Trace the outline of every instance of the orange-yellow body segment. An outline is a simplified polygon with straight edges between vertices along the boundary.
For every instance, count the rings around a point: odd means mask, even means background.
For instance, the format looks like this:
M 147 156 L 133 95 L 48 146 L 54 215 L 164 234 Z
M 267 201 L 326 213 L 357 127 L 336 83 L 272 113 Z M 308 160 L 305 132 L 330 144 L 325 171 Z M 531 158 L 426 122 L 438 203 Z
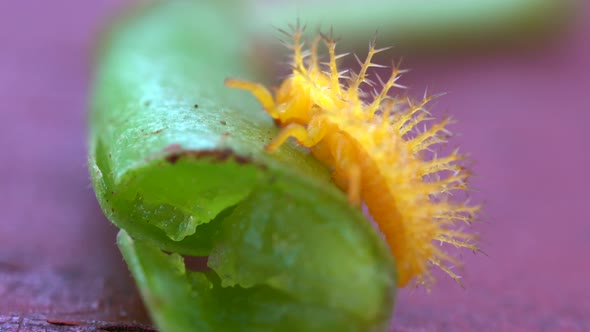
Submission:
M 367 70 L 376 65 L 371 62 L 373 55 L 382 50 L 375 49 L 375 40 L 371 43 L 367 57 L 358 73 L 349 73 L 349 78 L 339 71 L 336 63 L 335 42 L 333 38 L 321 35 L 330 55 L 326 68 L 321 68 L 318 59 L 318 46 L 321 38 L 316 38 L 311 45 L 308 59 L 304 55 L 301 30 L 297 26 L 292 33 L 294 54 L 292 74 L 281 83 L 274 96 L 260 84 L 234 79 L 225 80 L 227 86 L 248 90 L 254 94 L 266 110 L 283 129 L 266 148 L 270 151 L 277 149 L 291 136 L 309 148 L 315 157 L 332 169 L 334 182 L 347 193 L 351 203 L 357 205 L 365 203 L 384 236 L 396 261 L 398 273 L 398 286 L 404 286 L 414 278 L 420 283 L 431 282 L 430 265 L 438 266 L 457 281 L 458 277 L 448 266 L 459 262 L 444 252 L 441 243 L 476 250 L 472 236 L 458 229 L 454 224 L 471 221 L 477 208 L 448 200 L 448 194 L 454 190 L 465 190 L 468 173 L 456 163 L 463 157 L 455 152 L 446 157 L 424 158 L 422 152 L 443 141 L 448 119 L 418 133 L 417 125 L 431 118 L 425 108 L 431 97 L 415 102 L 408 98 L 395 98 L 387 95 L 390 89 L 398 86 L 396 82 L 401 72 L 395 65 L 389 80 L 382 82 L 382 89 L 374 94 L 370 102 L 365 101 L 359 85 L 372 83 L 367 79 Z

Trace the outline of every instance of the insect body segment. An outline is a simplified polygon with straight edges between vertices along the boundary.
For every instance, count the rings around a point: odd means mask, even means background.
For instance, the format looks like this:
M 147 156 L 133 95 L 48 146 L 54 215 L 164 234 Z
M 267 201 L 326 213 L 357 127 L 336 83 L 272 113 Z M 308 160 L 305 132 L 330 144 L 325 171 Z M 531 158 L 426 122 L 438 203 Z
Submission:
M 297 27 L 292 32 L 294 57 L 292 74 L 283 81 L 274 96 L 260 84 L 234 79 L 226 80 L 226 86 L 249 90 L 283 129 L 267 147 L 267 151 L 274 151 L 292 137 L 311 150 L 314 156 L 332 169 L 334 182 L 347 193 L 351 204 L 360 205 L 363 201 L 384 235 L 396 260 L 399 286 L 404 286 L 415 277 L 418 283 L 431 283 L 430 265 L 438 266 L 457 281 L 459 277 L 451 270 L 450 265 L 459 264 L 457 260 L 444 252 L 442 244 L 477 250 L 473 243 L 473 236 L 456 228 L 458 223 L 471 221 L 478 208 L 450 201 L 449 194 L 455 190 L 465 190 L 468 174 L 458 163 L 463 157 L 456 152 L 445 157 L 425 158 L 423 152 L 444 141 L 448 119 L 418 133 L 418 126 L 431 118 L 425 106 L 434 98 L 426 96 L 421 102 L 407 98 L 395 98 L 388 95 L 390 89 L 401 86 L 396 82 L 402 71 L 395 65 L 388 80 L 381 83 L 383 89 L 375 92 L 370 102 L 365 101 L 360 88 L 361 84 L 374 84 L 367 79 L 368 68 L 377 66 L 371 62 L 373 55 L 383 50 L 375 48 L 375 39 L 370 43 L 369 52 L 358 73 L 345 77 L 336 65 L 335 42 L 333 38 L 321 35 L 329 54 L 329 62 L 323 66 L 329 70 L 323 71 L 317 55 L 320 38 L 316 38 L 311 45 L 307 60 L 301 40 L 302 30 Z

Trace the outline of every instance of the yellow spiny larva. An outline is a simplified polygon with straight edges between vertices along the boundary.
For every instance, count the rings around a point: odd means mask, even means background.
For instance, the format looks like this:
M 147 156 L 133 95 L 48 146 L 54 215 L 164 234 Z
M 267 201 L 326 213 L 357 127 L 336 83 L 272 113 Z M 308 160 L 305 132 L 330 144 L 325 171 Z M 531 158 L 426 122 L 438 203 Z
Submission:
M 449 119 L 444 119 L 421 132 L 417 132 L 417 125 L 431 118 L 425 106 L 435 97 L 426 95 L 420 102 L 407 97 L 392 97 L 387 94 L 394 87 L 403 87 L 396 83 L 402 71 L 395 65 L 388 80 L 381 83 L 382 89 L 374 94 L 370 102 L 365 101 L 359 85 L 370 82 L 367 78 L 367 69 L 378 66 L 371 62 L 374 55 L 385 49 L 376 49 L 375 38 L 371 41 L 368 54 L 358 73 L 345 78 L 336 64 L 335 41 L 332 37 L 321 34 L 312 41 L 306 62 L 302 40 L 302 31 L 297 24 L 289 35 L 293 40 L 293 71 L 281 84 L 274 96 L 263 86 L 257 83 L 233 79 L 226 79 L 226 86 L 249 90 L 283 129 L 265 149 L 274 151 L 292 137 L 311 150 L 317 159 L 332 169 L 334 182 L 347 193 L 351 203 L 360 206 L 364 201 L 383 234 L 396 261 L 398 273 L 398 286 L 403 286 L 416 277 L 417 283 L 428 284 L 433 281 L 429 266 L 437 266 L 458 281 L 458 276 L 450 269 L 449 264 L 460 264 L 457 260 L 443 251 L 442 242 L 455 247 L 477 250 L 473 236 L 456 227 L 459 222 L 470 223 L 479 207 L 453 201 L 448 198 L 450 191 L 467 189 L 466 181 L 469 175 L 458 163 L 463 157 L 455 151 L 445 157 L 425 158 L 423 152 L 433 145 L 443 141 Z M 328 71 L 323 71 L 318 58 L 318 47 L 322 38 L 329 54 Z

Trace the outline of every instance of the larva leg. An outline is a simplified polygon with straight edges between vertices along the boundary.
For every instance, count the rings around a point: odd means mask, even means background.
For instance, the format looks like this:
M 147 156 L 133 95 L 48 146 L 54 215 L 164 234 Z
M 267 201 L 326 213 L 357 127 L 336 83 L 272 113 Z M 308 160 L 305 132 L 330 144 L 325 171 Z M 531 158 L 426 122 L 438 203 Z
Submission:
M 302 146 L 310 147 L 317 144 L 312 138 L 309 134 L 307 128 L 299 124 L 292 123 L 282 129 L 279 133 L 265 148 L 267 151 L 271 152 L 277 149 L 285 143 L 289 137 L 293 137 L 297 139 Z
M 360 207 L 362 201 L 361 196 L 361 169 L 358 164 L 354 164 L 350 166 L 348 174 L 348 188 L 347 193 L 350 204 Z
M 357 161 L 357 154 L 353 146 L 351 146 L 349 140 L 346 136 L 342 135 L 337 139 L 336 148 L 334 155 L 336 162 L 341 170 L 341 180 L 346 181 L 346 189 L 349 202 L 353 205 L 360 206 L 362 202 L 361 194 L 362 180 L 362 171 L 360 165 Z
M 283 128 L 275 138 L 266 146 L 266 150 L 270 152 L 274 151 L 287 141 L 288 137 L 293 137 L 298 140 L 300 144 L 306 147 L 311 147 L 316 145 L 324 138 L 327 133 L 327 129 L 326 118 L 320 115 L 313 117 L 313 118 L 306 127 L 300 124 L 292 123 Z
M 228 87 L 246 90 L 252 93 L 256 99 L 260 102 L 263 107 L 273 118 L 277 118 L 278 114 L 276 110 L 276 105 L 273 97 L 269 90 L 261 84 L 253 82 L 237 79 L 229 78 L 225 80 L 225 85 Z

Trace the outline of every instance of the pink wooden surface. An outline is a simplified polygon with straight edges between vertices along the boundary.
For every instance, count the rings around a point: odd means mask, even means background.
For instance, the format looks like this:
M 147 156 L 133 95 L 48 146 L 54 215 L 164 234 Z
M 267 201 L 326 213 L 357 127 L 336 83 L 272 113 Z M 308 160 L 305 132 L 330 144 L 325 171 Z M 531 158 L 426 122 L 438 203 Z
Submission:
M 463 135 L 454 140 L 476 160 L 474 186 L 480 191 L 474 196 L 485 201 L 485 223 L 477 226 L 488 256 L 465 254 L 464 290 L 439 274 L 439 282 L 429 295 L 422 290 L 404 290 L 398 299 L 393 330 L 398 331 L 468 330 L 513 331 L 590 331 L 590 259 L 590 217 L 587 170 L 590 165 L 589 142 L 585 129 L 590 122 L 590 104 L 587 90 L 590 85 L 590 26 L 584 16 L 571 34 L 546 49 L 517 54 L 406 61 L 413 71 L 401 80 L 415 89 L 451 92 L 438 102 L 435 113 L 440 114 L 446 110 L 460 121 L 453 129 Z M 85 166 L 85 116 L 93 36 L 100 25 L 121 4 L 115 0 L 89 1 L 62 0 L 46 1 L 0 1 L 0 142 L 3 152 L 0 159 L 0 330 L 12 330 L 22 326 L 29 330 L 114 329 L 117 323 L 130 330 L 147 329 L 148 319 L 115 245 L 115 228 L 104 219 L 95 201 Z

